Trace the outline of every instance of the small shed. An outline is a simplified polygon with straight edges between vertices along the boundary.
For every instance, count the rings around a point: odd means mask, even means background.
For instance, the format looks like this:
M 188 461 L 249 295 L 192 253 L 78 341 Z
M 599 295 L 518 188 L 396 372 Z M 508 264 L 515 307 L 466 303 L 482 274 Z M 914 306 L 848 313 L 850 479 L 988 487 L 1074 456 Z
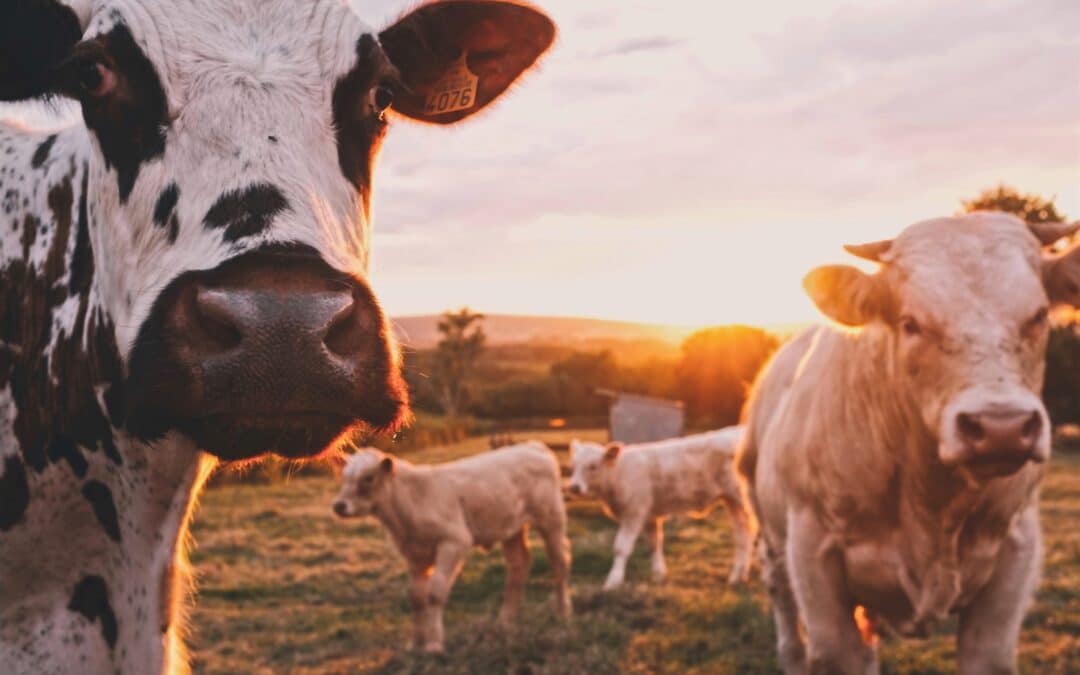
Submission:
M 602 389 L 597 390 L 597 394 L 611 399 L 609 411 L 609 440 L 627 443 L 640 443 L 657 441 L 681 436 L 684 432 L 685 414 L 683 403 L 678 401 Z

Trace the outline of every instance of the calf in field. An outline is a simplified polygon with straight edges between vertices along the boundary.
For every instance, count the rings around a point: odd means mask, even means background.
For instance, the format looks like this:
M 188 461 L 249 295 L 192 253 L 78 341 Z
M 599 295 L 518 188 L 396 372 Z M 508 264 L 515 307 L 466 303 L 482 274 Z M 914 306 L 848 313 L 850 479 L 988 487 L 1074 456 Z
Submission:
M 332 509 L 339 517 L 376 516 L 408 563 L 414 628 L 413 647 L 427 651 L 444 650 L 443 608 L 470 549 L 475 546 L 487 549 L 501 543 L 507 566 L 506 588 L 500 618 L 508 624 L 518 613 L 531 560 L 527 538 L 529 527 L 535 527 L 542 536 L 555 580 L 554 598 L 560 615 L 567 618 L 572 611 L 568 582 L 571 559 L 558 463 L 549 449 L 540 442 L 527 442 L 445 464 L 418 467 L 374 449 L 363 450 L 350 457 L 343 472 L 343 484 Z
M 620 523 L 614 544 L 614 562 L 604 586 L 607 590 L 623 584 L 627 561 L 643 528 L 652 553 L 652 572 L 654 580 L 661 581 L 667 575 L 663 551 L 663 522 L 669 516 L 684 512 L 703 518 L 718 502 L 723 502 L 731 515 L 736 555 L 728 583 L 744 582 L 748 577 L 753 543 L 753 523 L 743 504 L 733 466 L 735 447 L 742 430 L 740 426 L 658 442 L 625 446 L 615 443 L 606 445 L 573 440 L 570 447 L 572 471 L 570 490 L 574 494 L 594 496 L 601 500 L 608 515 Z
M 554 27 L 541 13 L 517 4 L 476 0 L 426 3 L 381 32 L 371 29 L 341 0 L 7 0 L 0 4 L 0 101 L 67 96 L 82 106 L 80 121 L 51 135 L 0 122 L 0 673 L 154 673 L 185 671 L 180 622 L 186 563 L 182 545 L 195 495 L 213 460 L 243 460 L 271 451 L 293 458 L 317 455 L 355 427 L 394 428 L 407 414 L 407 396 L 382 312 L 367 281 L 373 165 L 391 118 L 438 124 L 454 122 L 486 107 L 541 55 L 553 39 Z
M 1080 305 L 1080 246 L 1059 254 L 1041 249 L 1078 228 L 1059 225 L 1029 226 L 1017 218 L 994 212 L 925 221 L 907 228 L 894 240 L 847 248 L 850 252 L 881 264 L 874 275 L 841 265 L 816 268 L 805 279 L 807 292 L 825 314 L 844 326 L 813 328 L 790 341 L 776 355 L 754 386 L 737 464 L 761 525 L 765 554 L 764 575 L 772 596 L 781 665 L 787 673 L 878 673 L 874 631 L 888 628 L 903 635 L 920 635 L 952 613 L 959 616 L 957 652 L 961 674 L 1015 673 L 1020 624 L 1038 581 L 1042 558 L 1037 496 L 1050 452 L 1050 422 L 1041 400 L 1050 307 L 1055 303 Z

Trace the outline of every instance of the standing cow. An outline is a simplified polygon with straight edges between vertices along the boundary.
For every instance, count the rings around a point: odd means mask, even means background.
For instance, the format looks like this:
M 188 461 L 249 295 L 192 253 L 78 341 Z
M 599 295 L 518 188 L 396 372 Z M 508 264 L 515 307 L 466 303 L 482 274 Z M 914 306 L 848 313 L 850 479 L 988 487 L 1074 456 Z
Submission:
M 787 673 L 877 673 L 874 630 L 887 627 L 903 635 L 919 635 L 952 612 L 959 615 L 958 654 L 962 674 L 1015 673 L 1019 628 L 1038 580 L 1041 556 L 1037 493 L 1050 453 L 1050 423 L 1041 400 L 1050 305 L 1080 302 L 1080 246 L 1064 254 L 1045 254 L 1040 247 L 1072 232 L 1077 226 L 1032 226 L 1005 214 L 979 213 L 916 223 L 892 241 L 847 248 L 853 254 L 881 263 L 880 271 L 870 275 L 848 266 L 823 266 L 806 276 L 806 291 L 825 314 L 844 326 L 809 329 L 782 348 L 758 380 L 748 406 L 747 429 L 737 463 L 760 521 L 765 551 L 765 576 L 772 596 L 781 664 Z
M 443 608 L 468 553 L 474 547 L 490 548 L 501 543 L 507 566 L 506 587 L 500 618 L 504 624 L 512 621 L 518 613 L 531 561 L 528 545 L 528 528 L 535 527 L 543 539 L 555 581 L 554 593 L 557 610 L 563 618 L 570 616 L 571 604 L 568 581 L 571 557 L 558 463 L 548 447 L 536 441 L 506 447 L 460 460 L 432 466 L 416 466 L 373 449 L 365 449 L 350 457 L 343 472 L 342 486 L 332 508 L 340 518 L 374 515 L 388 531 L 396 547 L 406 560 L 410 571 L 410 601 L 413 612 L 413 648 L 437 653 L 444 649 Z
M 269 450 L 292 458 L 317 454 L 357 425 L 393 429 L 407 413 L 406 393 L 382 312 L 367 282 L 372 168 L 390 117 L 445 125 L 484 109 L 549 47 L 555 28 L 543 14 L 517 4 L 479 0 L 426 3 L 381 32 L 370 29 L 343 0 L 7 0 L 0 7 L 0 101 L 66 96 L 81 104 L 82 123 L 51 135 L 0 123 L 0 673 L 156 673 L 185 671 L 179 609 L 186 587 L 184 537 L 193 501 L 212 457 L 241 461 Z
M 572 475 L 569 489 L 574 494 L 595 496 L 602 502 L 605 512 L 620 524 L 614 542 L 614 562 L 604 585 L 605 590 L 615 588 L 623 584 L 627 562 L 642 529 L 652 553 L 652 574 L 655 581 L 662 581 L 667 574 L 663 551 L 663 522 L 669 516 L 686 512 L 702 518 L 718 503 L 723 502 L 731 515 L 735 552 L 729 583 L 745 581 L 749 574 L 752 551 L 754 525 L 744 506 L 733 464 L 735 449 L 743 428 L 736 426 L 710 432 L 657 442 L 623 446 L 617 442 L 607 445 L 573 440 L 570 447 Z

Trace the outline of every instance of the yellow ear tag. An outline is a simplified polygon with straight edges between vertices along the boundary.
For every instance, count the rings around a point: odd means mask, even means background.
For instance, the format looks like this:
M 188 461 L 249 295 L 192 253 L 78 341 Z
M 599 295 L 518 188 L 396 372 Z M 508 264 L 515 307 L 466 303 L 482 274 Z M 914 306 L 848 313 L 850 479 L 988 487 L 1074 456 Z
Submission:
M 469 109 L 475 106 L 478 82 L 478 77 L 469 71 L 466 60 L 467 53 L 463 53 L 460 59 L 449 67 L 440 80 L 435 83 L 425 102 L 424 114 L 435 115 L 444 114 Z

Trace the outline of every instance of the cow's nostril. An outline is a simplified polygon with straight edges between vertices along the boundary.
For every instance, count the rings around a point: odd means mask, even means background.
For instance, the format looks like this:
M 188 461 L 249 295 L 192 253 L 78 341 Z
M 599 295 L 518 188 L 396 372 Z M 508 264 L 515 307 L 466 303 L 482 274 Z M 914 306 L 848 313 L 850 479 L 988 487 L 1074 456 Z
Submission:
M 236 308 L 229 300 L 225 291 L 207 289 L 198 285 L 195 290 L 195 304 L 203 329 L 223 345 L 230 347 L 238 345 L 242 338 L 240 324 L 234 314 Z
M 241 329 L 221 291 L 211 290 L 196 284 L 185 294 L 189 297 L 180 300 L 181 325 L 179 333 L 185 335 L 185 342 L 199 352 L 206 354 L 227 351 L 239 345 L 242 339 Z
M 375 329 L 365 312 L 355 300 L 339 311 L 331 318 L 323 341 L 329 351 L 337 356 L 346 357 L 354 355 L 362 351 L 368 344 L 371 338 L 375 333 Z
M 978 416 L 966 413 L 959 413 L 956 419 L 957 429 L 962 439 L 969 443 L 978 443 L 984 440 L 986 436 L 986 431 L 978 417 Z
M 333 511 L 337 516 L 342 517 L 346 514 L 346 507 L 344 502 L 338 501 L 333 504 Z
M 1037 438 L 1041 431 L 1042 419 L 1038 412 L 1032 412 L 1021 428 L 1021 436 L 1025 441 L 1032 442 Z

